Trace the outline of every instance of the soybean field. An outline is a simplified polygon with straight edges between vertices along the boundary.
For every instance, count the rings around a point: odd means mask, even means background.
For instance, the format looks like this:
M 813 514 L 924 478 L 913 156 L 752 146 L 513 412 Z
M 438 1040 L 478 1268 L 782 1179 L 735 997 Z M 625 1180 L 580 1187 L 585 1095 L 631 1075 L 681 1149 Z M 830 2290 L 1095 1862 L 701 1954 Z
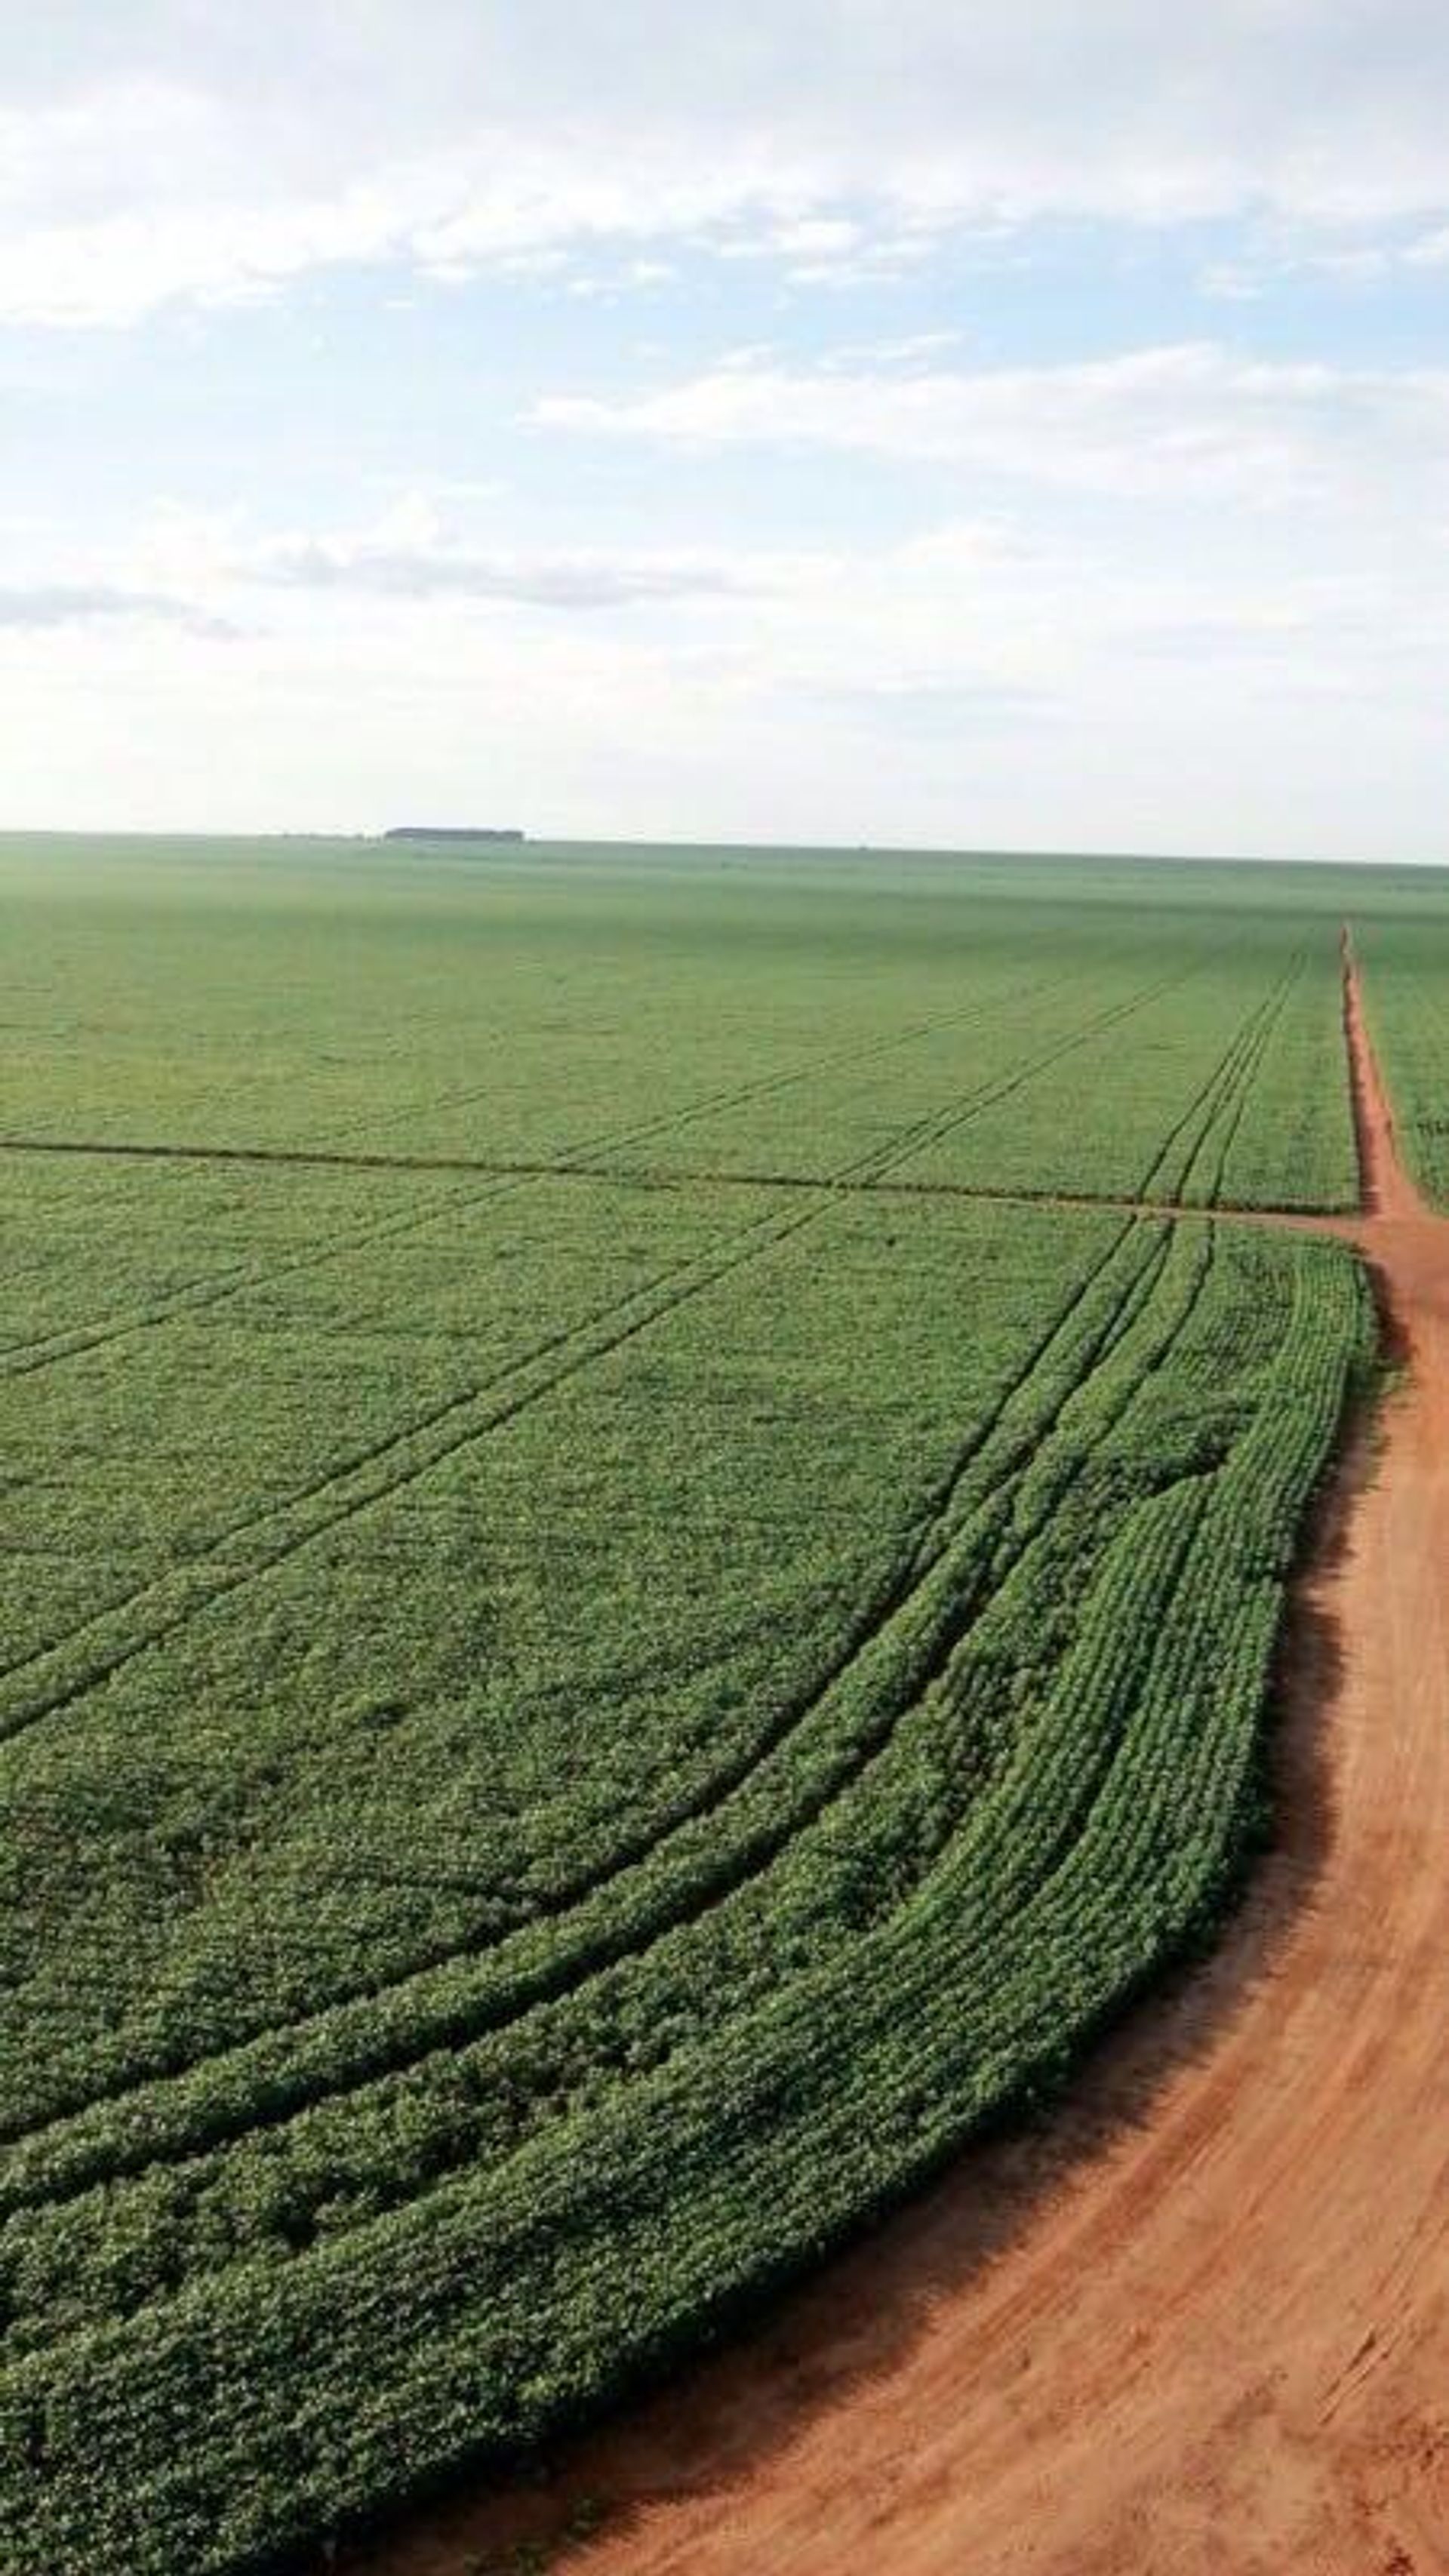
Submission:
M 985 2123 L 1054 2098 L 1097 2033 L 1164 1962 L 1211 1935 L 1266 1819 L 1266 1755 L 1286 1589 L 1349 1408 L 1372 1387 L 1379 1333 L 1356 1250 L 1302 1218 L 1357 1210 L 1362 1179 L 1345 1030 L 1345 922 L 1407 1161 L 1431 1197 L 1448 1192 L 1449 891 L 1411 872 L 611 846 L 0 842 L 4 1460 L 0 1643 L 4 2000 L 0 2037 L 0 2558 L 20 2576 L 231 2576 L 284 2565 L 461 2470 L 485 2476 L 658 2377 L 943 2167 Z

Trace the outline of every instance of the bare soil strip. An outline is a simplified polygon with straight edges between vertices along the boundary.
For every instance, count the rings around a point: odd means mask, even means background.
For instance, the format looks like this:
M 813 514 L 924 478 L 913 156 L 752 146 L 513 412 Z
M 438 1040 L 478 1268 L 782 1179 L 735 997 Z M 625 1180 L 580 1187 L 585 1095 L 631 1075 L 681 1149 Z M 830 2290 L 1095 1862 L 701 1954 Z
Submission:
M 1449 1221 L 1427 1211 L 1401 1165 L 1345 942 L 1345 1018 L 1363 1177 L 1363 1216 L 1299 1221 L 1355 1242 L 1371 1264 L 1402 1381 L 1375 1428 L 1360 1425 L 1342 1461 L 1288 1625 L 1277 1736 L 1280 1836 L 1222 1946 L 1131 2015 L 1042 2130 L 971 2148 L 940 2186 L 778 2308 L 768 2325 L 635 2413 L 572 2445 L 530 2484 L 450 2506 L 335 2561 L 352 2576 L 491 2576 L 558 2556 L 573 2576 L 1230 2576 L 1441 2576 L 1449 2566 L 1449 1542 Z

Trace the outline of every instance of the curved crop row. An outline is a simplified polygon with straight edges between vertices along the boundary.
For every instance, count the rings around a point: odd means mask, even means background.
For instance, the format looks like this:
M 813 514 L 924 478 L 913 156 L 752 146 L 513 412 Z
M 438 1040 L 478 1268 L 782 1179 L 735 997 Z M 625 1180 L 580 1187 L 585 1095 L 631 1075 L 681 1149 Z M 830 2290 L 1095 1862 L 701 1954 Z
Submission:
M 221 2061 L 176 2131 L 177 2093 L 126 2095 L 33 2142 L 28 2182 L 42 2198 L 11 2221 L 12 2366 L 4 2376 L 3 2528 L 18 2576 L 237 2570 L 465 2457 L 507 2452 L 603 2399 L 907 2186 L 991 2107 L 1041 2079 L 1215 1901 L 1239 1831 L 1286 1566 L 1368 1328 L 1359 1273 L 1336 1249 L 1142 1228 L 1002 1414 L 919 1543 L 909 1586 L 874 1643 L 772 1770 L 744 1784 L 776 1841 L 700 1903 L 667 1846 L 640 1865 L 615 1942 L 586 1939 L 561 1973 L 555 1924 L 534 1933 L 545 1984 L 488 2020 L 475 1981 L 496 1974 L 508 1946 L 428 1972 L 458 1990 L 371 1998 L 369 2024 L 394 2031 L 391 2070 L 362 2076 L 339 2025 L 281 2114 L 260 2061 L 216 2121 L 239 2061 Z M 1277 1321 L 1246 1374 L 1223 1370 L 1224 1317 L 1269 1295 Z M 812 1743 L 799 1779 L 818 1783 L 797 1825 L 778 1832 L 783 1780 Z M 724 1806 L 687 1825 L 706 1870 Z M 327 2064 L 348 2090 L 345 2119 L 317 2098 Z M 68 2271 L 75 2303 L 53 2342 L 57 2301 Z M 630 1912 L 646 1886 L 658 1887 L 658 1916 Z
M 296 2107 L 317 2092 L 396 2062 L 400 2052 L 456 2042 L 478 2020 L 521 2009 L 560 1987 L 580 1967 L 631 1945 L 715 1886 L 757 1845 L 768 1850 L 788 1837 L 793 1800 L 828 1787 L 850 1746 L 908 1696 L 913 1675 L 968 1604 L 966 1583 L 979 1584 L 1003 1538 L 1017 1478 L 1100 1356 L 1108 1356 L 1169 1252 L 1167 1232 L 1127 1227 L 1091 1268 L 977 1435 L 967 1442 L 924 1527 L 914 1532 L 874 1607 L 808 1705 L 772 1713 L 727 1771 L 715 1764 L 703 1796 L 689 1789 L 651 1819 L 647 1840 L 615 1842 L 606 1860 L 595 1854 L 584 1876 L 560 1874 L 535 1920 L 499 1943 L 481 1938 L 458 1957 L 416 1961 L 391 1981 L 375 1974 L 356 1998 L 199 2067 L 194 2052 L 181 2061 L 174 2083 L 148 2087 L 118 2048 L 91 2075 L 112 2076 L 91 2108 L 17 2143 L 0 2178 L 0 2205 L 119 2170 Z M 1208 1247 L 1205 1236 L 1173 1256 L 1194 1280 Z
M 396 2201 L 468 2154 L 495 2150 L 533 2110 L 583 2083 L 577 2026 L 592 2044 L 606 1978 L 631 2026 L 614 2050 L 653 2052 L 687 2006 L 689 1985 L 722 2011 L 741 1958 L 756 1977 L 876 1915 L 930 1860 L 1006 1755 L 1022 1683 L 1063 1653 L 1119 1516 L 1150 1483 L 1190 1471 L 1181 1443 L 1114 1455 L 1114 1434 L 1195 1308 L 1212 1260 L 1207 1234 L 1173 1243 L 1160 1234 L 1108 1336 L 1100 1301 L 1096 1355 L 1079 1341 L 1053 1374 L 1055 1421 L 1037 1404 L 989 1446 L 914 1556 L 913 1584 L 775 1759 L 673 1842 L 665 1838 L 613 1898 L 556 1923 L 546 1979 L 519 1983 L 505 1957 L 476 1958 L 445 2033 L 425 2017 L 397 2026 L 380 2076 L 343 2057 L 309 2058 L 310 2088 L 287 2119 L 276 2091 L 240 2095 L 234 2148 L 201 2158 L 208 2131 L 150 2133 L 150 2155 L 127 2199 L 113 2178 L 138 2169 L 145 2105 L 123 2095 L 113 2104 L 109 2138 L 80 2123 L 39 2140 L 10 2178 L 42 2206 L 0 2236 L 0 2301 L 53 2335 L 84 2313 L 85 2281 L 129 2304 L 180 2277 L 187 2242 L 205 2259 L 237 2260 L 251 2241 L 286 2250 L 346 2221 L 370 2192 Z M 50 2215 L 43 2204 L 74 2194 L 81 2143 L 111 2186 Z M 539 2026 L 553 2016 L 564 2075 L 540 2073 Z M 688 1926 L 690 1965 L 681 1995 L 669 1941 Z M 496 2033 L 523 2026 L 520 2077 Z M 157 2159 L 188 2147 L 169 2187 L 158 2181 Z M 503 2087 L 504 2105 L 482 2099 L 488 2083 Z M 229 2134 L 214 2101 L 212 2139 Z

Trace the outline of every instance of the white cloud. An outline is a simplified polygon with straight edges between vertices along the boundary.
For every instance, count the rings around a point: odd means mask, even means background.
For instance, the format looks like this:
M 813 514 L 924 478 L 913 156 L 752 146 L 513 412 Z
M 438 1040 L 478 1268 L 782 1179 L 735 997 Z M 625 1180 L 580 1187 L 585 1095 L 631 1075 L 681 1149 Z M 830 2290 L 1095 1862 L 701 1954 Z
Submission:
M 224 636 L 234 632 L 227 622 L 212 615 L 202 604 L 167 595 L 98 581 L 58 581 L 25 584 L 0 584 L 0 629 L 33 633 L 112 619 L 159 621 L 199 635 Z
M 118 657 L 99 628 L 65 627 L 40 640 L 0 632 L 0 714 L 10 823 L 227 828 L 373 828 L 414 808 L 468 814 L 480 800 L 540 832 L 1029 847 L 1198 848 L 1311 855 L 1443 856 L 1449 761 L 1439 687 L 1449 614 L 1349 574 L 1315 576 L 1269 551 L 1257 571 L 1204 546 L 1189 563 L 1026 546 L 970 526 L 806 571 L 760 615 L 743 597 L 704 603 L 687 645 L 665 611 L 598 617 L 470 616 L 462 604 L 296 598 L 297 621 L 205 654 L 180 632 L 138 622 Z
M 1374 483 L 1388 464 L 1442 477 L 1449 429 L 1449 368 L 1392 371 L 1247 358 L 1211 343 L 1145 348 L 1099 361 L 996 368 L 794 367 L 766 359 L 719 367 L 641 395 L 544 397 L 531 410 L 534 423 L 561 431 L 698 446 L 817 447 L 929 463 L 993 481 L 1126 499 L 1230 497 L 1252 510 L 1325 496 L 1355 475 Z
M 747 586 L 737 568 L 720 560 L 634 551 L 487 552 L 438 540 L 410 543 L 323 537 L 278 541 L 258 555 L 250 569 L 254 578 L 302 590 L 347 590 L 412 601 L 445 599 L 506 602 L 551 608 L 588 610 L 720 595 Z
M 1150 223 L 1253 214 L 1325 227 L 1442 221 L 1449 209 L 1442 140 L 1449 121 L 1449 15 L 1433 0 L 1216 0 L 1212 9 L 1165 14 L 1155 0 L 1019 0 L 1012 9 L 941 0 L 749 0 L 706 19 L 671 0 L 624 0 L 607 12 L 574 0 L 373 1 L 366 10 L 298 9 L 288 0 L 257 0 L 243 13 L 196 9 L 177 0 L 121 0 L 10 16 L 0 35 L 0 316 L 23 322 L 128 322 L 177 297 L 216 302 L 268 291 L 313 268 L 387 259 L 445 276 L 611 242 L 647 255 L 680 239 L 764 252 L 807 280 L 913 256 L 945 226 L 1017 224 L 1045 214 Z
M 1388 332 L 1353 334 L 1366 283 L 1419 311 L 1449 255 L 1449 12 L 1430 0 L 1230 0 L 1174 17 L 1155 1 L 751 0 L 704 17 L 669 0 L 443 0 L 227 10 L 180 0 L 55 0 L 0 22 L 0 323 L 131 326 L 172 305 L 230 306 L 366 263 L 383 273 L 245 344 L 263 370 L 253 414 L 224 325 L 124 344 L 0 334 L 12 470 L 0 619 L 0 722 L 8 815 L 96 822 L 369 823 L 411 805 L 473 809 L 480 774 L 503 810 L 577 829 L 1293 847 L 1442 849 L 1449 769 L 1438 684 L 1449 631 L 1449 368 L 1383 363 Z M 1251 352 L 1144 323 L 1165 344 L 1097 350 L 1140 275 L 1154 315 L 1185 258 L 1226 298 Z M 804 297 L 919 266 L 895 334 L 873 305 L 827 352 Z M 477 308 L 436 291 L 485 270 L 510 280 L 521 328 L 486 339 Z M 651 351 L 622 330 L 592 377 L 607 332 L 582 299 L 647 293 Z M 1282 353 L 1264 354 L 1296 273 L 1324 279 Z M 700 363 L 711 312 L 722 335 L 773 339 Z M 1214 221 L 1162 251 L 1132 229 Z M 1311 325 L 1332 363 L 1302 358 Z
M 1110 526 L 1073 505 L 1050 526 L 1005 515 L 948 519 L 913 537 L 777 557 L 745 550 L 713 559 L 729 578 L 690 601 L 623 594 L 587 615 L 538 615 L 525 598 L 495 597 L 483 616 L 467 591 L 371 580 L 370 555 L 431 564 L 450 542 L 444 517 L 417 494 L 359 535 L 275 536 L 171 514 L 101 569 L 109 588 L 162 591 L 241 625 L 225 653 L 206 654 L 180 629 L 138 617 L 119 656 L 100 622 L 62 621 L 43 639 L 0 628 L 0 711 L 10 816 L 19 821 L 368 827 L 416 804 L 472 811 L 483 779 L 491 799 L 538 830 L 701 836 L 1241 849 L 1429 856 L 1442 851 L 1449 769 L 1439 678 L 1449 641 L 1449 553 L 1405 512 L 1402 524 L 1286 510 L 1246 525 L 1236 512 L 1184 513 L 1170 550 L 1130 513 Z M 309 545 L 362 561 L 360 579 L 267 583 L 267 569 Z
M 236 512 L 211 516 L 173 509 L 156 513 L 134 539 L 128 564 L 138 580 L 194 597 L 205 613 L 225 598 L 240 599 L 254 612 L 258 592 L 289 591 L 305 596 L 345 593 L 400 604 L 490 603 L 562 610 L 607 610 L 759 592 L 790 576 L 789 559 L 641 546 L 526 548 L 483 543 L 465 528 L 467 516 L 500 517 L 498 487 L 455 482 L 437 489 L 404 491 L 371 525 L 258 534 Z
M 1262 224 L 1255 226 L 1232 257 L 1208 259 L 1198 280 L 1205 293 L 1231 303 L 1259 300 L 1270 287 L 1281 288 L 1303 279 L 1351 288 L 1382 287 L 1449 265 L 1449 225 L 1397 222 L 1325 232 L 1304 225 Z
M 516 548 L 485 545 L 461 532 L 449 503 L 490 506 L 496 495 L 487 484 L 403 493 L 377 520 L 361 528 L 258 533 L 239 512 L 199 513 L 175 506 L 157 507 L 131 535 L 88 562 L 66 547 L 44 576 L 24 584 L 0 585 L 0 626 L 40 628 L 116 616 L 167 618 L 200 634 L 232 634 L 239 619 L 257 633 L 284 593 L 322 607 L 332 594 L 390 609 L 484 605 L 596 612 L 760 596 L 817 574 L 824 557 L 640 547 Z M 32 553 L 40 540 L 28 529 Z

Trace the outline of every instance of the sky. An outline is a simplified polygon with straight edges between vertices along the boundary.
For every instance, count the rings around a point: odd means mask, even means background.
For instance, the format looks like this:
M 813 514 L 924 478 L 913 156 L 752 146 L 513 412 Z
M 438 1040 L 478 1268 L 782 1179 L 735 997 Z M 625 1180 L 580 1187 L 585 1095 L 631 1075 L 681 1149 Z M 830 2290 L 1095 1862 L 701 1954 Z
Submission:
M 1173 12 L 1150 0 L 738 0 L 725 12 L 644 0 L 55 0 L 0 15 L 0 823 L 13 828 L 375 830 L 401 820 L 519 825 L 544 835 L 1449 860 L 1449 11 L 1440 0 L 1228 0 Z

